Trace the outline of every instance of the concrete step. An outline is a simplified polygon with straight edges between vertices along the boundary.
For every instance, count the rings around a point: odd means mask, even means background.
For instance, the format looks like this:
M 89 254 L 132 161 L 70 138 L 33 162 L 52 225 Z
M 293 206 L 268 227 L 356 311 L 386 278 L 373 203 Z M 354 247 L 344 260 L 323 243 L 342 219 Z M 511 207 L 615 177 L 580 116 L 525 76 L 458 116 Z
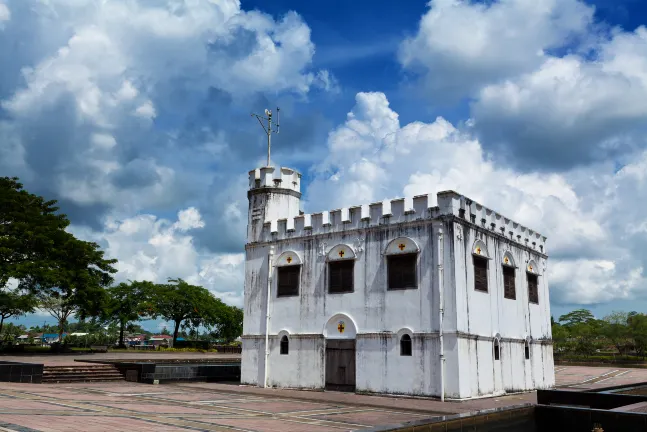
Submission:
M 42 383 L 46 384 L 59 383 L 72 383 L 93 382 L 111 382 L 124 381 L 123 377 L 115 378 L 103 378 L 81 377 L 75 378 L 54 378 L 42 379 Z
M 122 375 L 118 372 L 110 371 L 112 372 L 92 373 L 67 373 L 43 374 L 43 378 L 54 377 L 59 377 L 63 378 L 70 377 L 80 377 L 84 376 L 91 377 L 121 377 Z
M 76 365 L 72 366 L 45 366 L 43 370 L 43 374 L 42 383 L 61 383 L 84 382 L 109 381 L 123 381 L 124 377 L 114 365 Z

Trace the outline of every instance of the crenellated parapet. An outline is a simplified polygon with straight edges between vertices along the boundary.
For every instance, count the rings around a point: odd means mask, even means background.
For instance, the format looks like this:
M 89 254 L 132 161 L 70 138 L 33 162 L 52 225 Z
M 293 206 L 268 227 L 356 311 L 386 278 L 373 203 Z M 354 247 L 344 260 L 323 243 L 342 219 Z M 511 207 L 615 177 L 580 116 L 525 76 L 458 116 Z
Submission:
M 469 198 L 452 191 L 438 192 L 438 201 L 442 214 L 452 214 L 482 228 L 505 237 L 511 241 L 547 255 L 546 246 L 546 242 L 547 238 L 538 232 L 510 219 L 491 209 Z
M 401 198 L 308 214 L 301 214 L 295 217 L 266 220 L 259 241 L 271 241 L 283 239 L 365 229 L 379 226 L 394 225 L 432 219 L 445 215 L 453 215 L 481 228 L 506 237 L 511 241 L 546 254 L 546 237 L 478 203 L 453 191 L 445 191 L 435 195 L 421 195 L 410 198 Z
M 249 192 L 265 190 L 268 188 L 285 189 L 300 193 L 301 174 L 292 168 L 282 167 L 277 170 L 275 167 L 262 167 L 249 172 Z

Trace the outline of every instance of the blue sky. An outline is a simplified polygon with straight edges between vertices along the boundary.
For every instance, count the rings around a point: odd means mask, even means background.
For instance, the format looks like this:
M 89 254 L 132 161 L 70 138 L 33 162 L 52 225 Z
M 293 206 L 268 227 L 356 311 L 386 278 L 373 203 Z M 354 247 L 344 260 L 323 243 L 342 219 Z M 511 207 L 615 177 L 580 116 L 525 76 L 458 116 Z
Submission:
M 615 309 L 644 311 L 647 220 L 646 144 L 647 34 L 643 27 L 646 7 L 639 0 L 453 1 L 334 1 L 328 2 L 204 0 L 186 1 L 0 0 L 0 174 L 19 176 L 29 190 L 59 200 L 77 236 L 100 243 L 110 256 L 120 259 L 118 280 L 180 277 L 205 286 L 229 303 L 241 305 L 247 171 L 264 163 L 264 134 L 248 113 L 281 106 L 282 129 L 273 142 L 273 161 L 303 172 L 304 210 L 313 211 L 401 196 L 455 189 L 548 236 L 549 278 L 552 311 L 555 317 L 580 306 L 590 308 L 600 317 Z M 46 317 L 36 314 L 20 321 L 40 325 Z

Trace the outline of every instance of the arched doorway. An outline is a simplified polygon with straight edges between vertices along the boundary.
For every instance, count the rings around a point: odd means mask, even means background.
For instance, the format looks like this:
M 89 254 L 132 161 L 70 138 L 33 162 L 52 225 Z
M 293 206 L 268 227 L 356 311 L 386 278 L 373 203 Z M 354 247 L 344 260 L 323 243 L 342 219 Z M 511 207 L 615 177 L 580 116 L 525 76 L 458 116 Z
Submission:
M 356 328 L 355 324 L 351 318 L 344 314 L 337 314 L 329 319 L 324 329 L 324 336 L 326 340 L 325 377 L 325 386 L 326 390 L 342 391 L 355 391 L 356 381 Z

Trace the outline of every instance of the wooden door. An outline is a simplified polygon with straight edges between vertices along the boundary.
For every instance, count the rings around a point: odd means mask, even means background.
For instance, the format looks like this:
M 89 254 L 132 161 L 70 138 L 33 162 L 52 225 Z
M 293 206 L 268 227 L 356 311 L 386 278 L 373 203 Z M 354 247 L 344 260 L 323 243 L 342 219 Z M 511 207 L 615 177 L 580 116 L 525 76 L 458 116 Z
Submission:
M 327 390 L 344 391 L 355 391 L 356 376 L 355 365 L 355 340 L 333 339 L 326 339 L 326 376 L 325 378 Z

